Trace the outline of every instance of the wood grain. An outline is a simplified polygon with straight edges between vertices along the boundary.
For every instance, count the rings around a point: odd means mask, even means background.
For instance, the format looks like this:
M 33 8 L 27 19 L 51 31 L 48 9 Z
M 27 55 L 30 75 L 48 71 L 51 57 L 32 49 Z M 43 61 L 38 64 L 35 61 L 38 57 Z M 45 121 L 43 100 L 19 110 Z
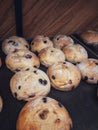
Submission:
M 97 4 L 98 6 L 98 0 L 54 0 L 24 0 L 22 1 L 23 21 L 23 36 L 28 38 L 29 37 L 33 37 L 36 35 L 41 34 L 51 36 L 58 34 L 71 34 L 75 32 L 80 32 L 85 30 L 89 28 L 94 28 L 98 29 L 98 9 Z M 16 35 L 15 22 L 14 2 L 13 0 L 8 1 L 4 0 L 0 0 L 0 36 L 1 38 L 5 38 L 10 36 L 12 35 Z
M 52 35 L 61 34 L 59 33 L 65 34 L 69 34 L 80 31 L 84 31 L 93 20 L 94 19 L 98 16 L 98 11 L 97 4 L 98 6 L 98 1 L 94 1 L 90 0 L 88 1 L 82 0 L 57 0 L 59 1 L 55 0 L 54 1 L 50 0 L 44 1 L 46 0 L 39 0 L 36 4 L 36 0 L 34 3 L 34 7 L 33 5 L 31 9 L 32 1 L 30 0 L 28 0 L 30 4 L 29 3 L 31 10 L 27 13 L 25 12 L 23 16 L 24 25 L 23 23 L 24 31 L 24 36 L 27 37 L 32 37 L 38 34 L 42 34 L 51 36 Z M 26 2 L 25 0 L 24 3 L 26 5 Z M 26 6 L 25 6 L 24 9 L 25 11 Z
M 8 1 L 4 0 L 0 0 L 0 13 L 1 11 L 0 16 L 0 36 L 1 38 L 5 38 L 11 35 L 15 35 L 15 30 L 16 32 L 15 27 L 15 20 L 14 5 L 13 0 Z

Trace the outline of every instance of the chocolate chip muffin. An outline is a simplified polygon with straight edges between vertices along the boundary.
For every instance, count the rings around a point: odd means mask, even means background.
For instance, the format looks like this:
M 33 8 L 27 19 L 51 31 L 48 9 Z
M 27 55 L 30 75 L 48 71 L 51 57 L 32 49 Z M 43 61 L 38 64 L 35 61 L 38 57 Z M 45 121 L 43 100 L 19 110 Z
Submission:
M 81 61 L 88 58 L 88 54 L 85 48 L 79 44 L 72 44 L 74 45 L 65 46 L 63 49 L 64 55 L 65 53 L 66 60 L 72 63 L 82 62 Z
M 55 48 L 61 49 L 65 46 L 69 45 L 70 44 L 74 44 L 74 42 L 72 38 L 68 36 L 64 35 L 58 35 L 53 38 L 53 43 Z
M 46 73 L 43 71 L 39 69 L 33 68 L 35 69 L 31 69 L 26 71 L 22 71 L 14 74 L 11 79 L 10 82 L 10 88 L 13 95 L 13 96 L 19 100 L 23 100 L 28 101 L 32 99 L 34 99 L 40 96 L 44 96 L 48 94 L 50 91 L 50 81 Z
M 39 51 L 47 47 L 53 47 L 53 43 L 47 36 L 39 35 L 35 37 L 31 43 L 31 49 L 34 53 L 35 52 L 39 53 Z
M 80 70 L 82 75 L 82 79 L 89 83 L 94 83 L 94 84 L 98 83 L 98 60 L 96 59 L 90 58 L 88 59 L 87 59 L 77 64 L 77 66 Z
M 10 53 L 19 49 L 29 49 L 29 44 L 28 43 L 24 38 L 16 36 L 11 36 L 13 37 L 9 37 L 9 38 L 4 40 L 2 44 L 2 49 L 3 51 L 6 55 Z
M 3 105 L 3 101 L 1 95 L 0 97 L 0 113 L 2 111 Z
M 79 85 L 81 78 L 81 74 L 79 70 L 76 66 L 69 62 L 61 62 L 57 63 L 52 65 L 53 66 L 48 67 L 47 71 L 47 75 L 49 76 L 51 83 L 53 87 L 59 90 L 65 91 L 72 90 L 72 89 L 77 87 Z
M 39 59 L 35 54 L 28 50 L 18 50 L 16 51 L 11 53 L 6 56 L 5 62 L 7 67 L 12 71 L 17 72 L 22 70 L 26 70 L 30 68 L 37 67 L 37 69 L 40 65 L 40 63 Z
M 63 52 L 59 49 L 51 47 L 47 47 L 49 48 L 45 48 L 40 51 L 38 57 L 39 55 L 39 57 L 41 64 L 46 65 L 44 66 L 48 67 L 54 64 L 55 63 L 61 62 L 65 61 L 65 56 Z
M 89 45 L 94 47 L 94 49 L 98 50 L 98 32 L 93 30 L 88 30 L 84 32 L 81 34 L 81 37 L 83 40 L 85 42 Z
M 30 129 L 35 130 L 70 130 L 72 126 L 72 121 L 70 116 L 66 108 L 60 103 L 54 99 L 48 97 L 44 97 L 42 98 L 40 97 L 36 99 L 36 100 L 28 102 L 22 109 L 19 114 L 17 121 L 16 128 L 16 130 L 32 130 Z

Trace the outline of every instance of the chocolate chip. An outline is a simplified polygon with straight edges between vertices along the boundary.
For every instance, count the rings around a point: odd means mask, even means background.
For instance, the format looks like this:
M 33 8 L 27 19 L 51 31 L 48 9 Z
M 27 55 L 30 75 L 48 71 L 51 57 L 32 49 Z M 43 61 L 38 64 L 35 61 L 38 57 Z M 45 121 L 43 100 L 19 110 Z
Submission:
M 59 101 L 58 103 L 59 107 L 63 107 L 61 103 Z
M 78 64 L 80 64 L 80 62 L 75 63 Z
M 29 98 L 31 98 L 35 97 L 35 94 L 31 94 L 33 95 L 29 95 Z
M 43 81 L 42 78 L 41 80 L 40 78 L 39 81 L 42 85 Z
M 42 99 L 45 104 L 47 102 L 47 98 L 46 97 Z
M 47 80 L 39 79 L 39 81 L 42 85 L 46 85 L 47 84 Z
M 42 42 L 47 43 L 46 39 L 45 41 Z
M 34 51 L 35 54 L 38 55 L 38 51 Z
M 14 51 L 15 52 L 17 52 L 19 50 L 15 48 Z
M 55 79 L 55 77 L 56 76 L 52 75 L 52 79 Z
M 43 120 L 45 120 L 46 119 L 49 112 L 49 110 L 45 109 L 47 110 L 43 110 L 39 115 L 39 117 Z
M 72 80 L 69 80 L 68 83 L 71 84 L 72 84 Z
M 18 43 L 17 42 L 13 42 L 12 45 L 17 46 L 18 46 Z
M 47 84 L 47 80 L 43 80 L 43 85 L 46 85 Z
M 56 39 L 59 40 L 59 38 Z
M 37 68 L 37 66 L 33 66 L 36 68 Z
M 54 52 L 52 49 L 51 52 Z
M 30 69 L 28 68 L 24 71 L 28 71 Z
M 29 48 L 29 46 L 27 45 L 24 46 L 27 48 Z
M 15 71 L 18 72 L 21 70 L 17 68 Z
M 75 65 L 78 63 L 73 63 Z
M 63 62 L 63 64 L 66 64 L 66 62 Z
M 18 89 L 21 89 L 21 86 L 18 86 Z
M 36 69 L 34 72 L 35 73 L 37 73 Z
M 15 91 L 14 95 L 16 99 L 17 97 L 17 93 Z
M 84 78 L 85 81 L 89 79 L 88 78 L 86 75 Z
M 9 40 L 8 43 L 14 42 L 15 41 Z
M 25 56 L 25 58 L 30 59 L 32 58 L 32 55 L 28 54 Z
M 12 43 L 12 45 L 17 46 L 18 46 L 18 43 L 12 40 L 9 40 L 8 43 Z

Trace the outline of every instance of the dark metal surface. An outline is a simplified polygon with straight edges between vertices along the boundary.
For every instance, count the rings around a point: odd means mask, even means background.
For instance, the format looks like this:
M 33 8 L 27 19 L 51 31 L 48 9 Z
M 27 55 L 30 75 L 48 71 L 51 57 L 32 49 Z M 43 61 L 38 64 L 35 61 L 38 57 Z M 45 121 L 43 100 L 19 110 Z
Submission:
M 22 14 L 22 0 L 14 0 L 15 10 L 15 14 L 16 28 L 16 35 L 19 36 L 23 36 L 23 25 L 22 21 L 23 23 Z
M 84 81 L 81 80 L 81 81 L 78 87 L 77 88 L 70 91 L 66 92 L 59 91 L 53 88 L 51 88 L 51 90 L 48 96 L 53 98 L 57 100 L 63 104 L 67 109 L 69 112 L 73 122 L 73 126 L 72 130 L 98 130 L 98 102 L 96 94 L 97 88 L 98 85 L 88 84 Z M 15 74 L 12 72 L 6 67 L 5 62 L 5 55 L 2 51 L 0 46 L 0 56 L 2 59 L 3 64 L 1 68 L 0 69 L 0 95 L 2 96 L 4 105 L 3 108 L 2 112 L 0 114 L 0 130 L 15 130 L 16 128 L 16 122 L 20 111 L 25 104 L 27 102 L 21 101 L 19 101 L 12 96 L 10 89 L 10 85 L 9 85 L 11 77 Z M 46 67 L 42 66 L 40 68 L 45 71 L 46 71 Z

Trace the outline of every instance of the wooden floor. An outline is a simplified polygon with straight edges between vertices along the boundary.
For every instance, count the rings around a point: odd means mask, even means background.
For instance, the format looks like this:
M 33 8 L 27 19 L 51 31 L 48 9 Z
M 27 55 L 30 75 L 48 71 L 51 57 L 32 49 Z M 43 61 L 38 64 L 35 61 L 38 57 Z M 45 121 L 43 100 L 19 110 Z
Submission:
M 87 29 L 94 29 L 98 30 L 98 0 L 23 0 L 22 3 L 23 23 L 23 36 L 26 37 L 33 37 L 38 34 L 42 34 L 50 36 L 53 35 L 51 36 L 58 34 L 70 34 L 83 31 Z M 0 0 L 0 38 L 6 38 L 13 35 L 16 35 L 15 16 L 14 1 L 12 0 L 9 1 L 5 0 Z

